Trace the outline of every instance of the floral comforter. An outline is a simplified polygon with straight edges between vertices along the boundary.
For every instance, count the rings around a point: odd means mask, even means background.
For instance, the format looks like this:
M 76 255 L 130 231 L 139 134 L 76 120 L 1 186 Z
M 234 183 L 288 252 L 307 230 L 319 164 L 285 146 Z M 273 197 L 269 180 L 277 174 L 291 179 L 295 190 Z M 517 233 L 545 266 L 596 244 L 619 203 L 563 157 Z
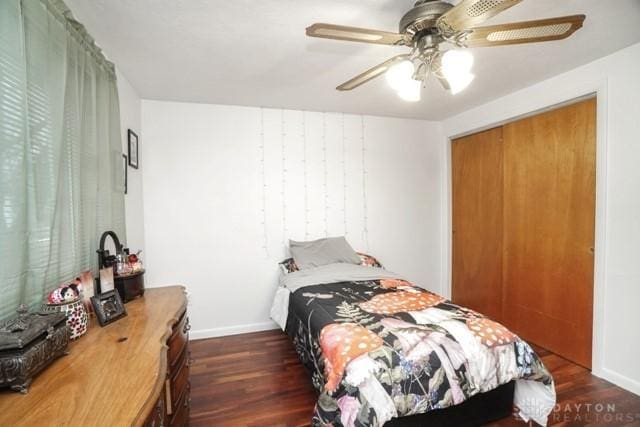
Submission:
M 531 419 L 543 425 L 555 402 L 555 394 L 552 377 L 529 345 L 501 325 L 476 312 L 454 304 L 440 296 L 414 286 L 407 281 L 389 278 L 377 280 L 353 281 L 305 286 L 291 293 L 286 328 L 303 362 L 312 373 L 313 384 L 320 394 L 314 411 L 312 426 L 381 426 L 391 418 L 416 414 L 461 403 L 475 394 L 488 391 L 516 379 L 514 402 L 525 420 Z

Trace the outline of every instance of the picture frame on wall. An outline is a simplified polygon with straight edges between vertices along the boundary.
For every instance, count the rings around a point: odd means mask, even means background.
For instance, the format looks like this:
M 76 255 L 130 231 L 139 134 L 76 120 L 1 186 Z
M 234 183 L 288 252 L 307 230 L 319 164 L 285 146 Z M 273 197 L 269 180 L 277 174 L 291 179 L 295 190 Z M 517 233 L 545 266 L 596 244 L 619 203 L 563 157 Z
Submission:
M 104 326 L 117 320 L 127 315 L 126 310 L 120 296 L 116 290 L 113 290 L 96 295 L 90 298 L 93 308 L 100 326 Z
M 123 160 L 124 174 L 124 194 L 126 195 L 128 192 L 128 156 L 124 154 L 122 156 Z
M 136 133 L 129 129 L 128 132 L 128 158 L 129 166 L 135 169 L 138 169 L 139 165 L 138 137 Z

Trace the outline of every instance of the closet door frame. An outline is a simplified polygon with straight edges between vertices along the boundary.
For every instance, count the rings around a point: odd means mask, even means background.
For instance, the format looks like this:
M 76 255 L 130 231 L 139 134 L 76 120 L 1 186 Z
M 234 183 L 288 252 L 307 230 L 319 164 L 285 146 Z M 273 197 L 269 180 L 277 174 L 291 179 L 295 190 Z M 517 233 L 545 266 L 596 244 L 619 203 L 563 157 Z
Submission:
M 605 320 L 604 316 L 606 292 L 605 274 L 606 266 L 605 252 L 607 235 L 606 224 L 607 212 L 606 208 L 607 168 L 608 143 L 607 139 L 608 85 L 606 80 L 569 84 L 560 90 L 540 90 L 526 100 L 509 100 L 512 96 L 476 108 L 446 121 L 444 126 L 445 130 L 444 177 L 445 189 L 443 197 L 443 224 L 442 228 L 443 278 L 441 294 L 451 299 L 452 287 L 452 163 L 451 148 L 452 140 L 511 122 L 582 101 L 589 98 L 596 98 L 596 165 L 595 240 L 593 298 L 592 374 L 616 382 L 621 381 L 615 373 L 605 369 L 603 360 L 605 347 L 604 332 Z M 499 102 L 510 102 L 515 106 L 508 114 Z M 497 104 L 493 111 L 489 111 L 492 105 Z M 521 98 L 527 96 L 518 94 Z

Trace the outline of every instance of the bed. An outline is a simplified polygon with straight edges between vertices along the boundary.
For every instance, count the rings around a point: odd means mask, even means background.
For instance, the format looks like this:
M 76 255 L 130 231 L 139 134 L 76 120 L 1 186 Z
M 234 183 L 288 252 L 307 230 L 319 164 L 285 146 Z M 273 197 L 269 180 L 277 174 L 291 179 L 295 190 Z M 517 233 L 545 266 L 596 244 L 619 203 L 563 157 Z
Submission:
M 281 263 L 283 272 L 271 311 L 272 317 L 290 337 L 301 360 L 309 372 L 318 396 L 311 422 L 312 426 L 371 426 L 436 425 L 479 425 L 510 414 L 513 408 L 522 419 L 544 425 L 555 403 L 555 391 L 552 377 L 529 345 L 503 326 L 470 309 L 456 305 L 442 297 L 414 285 L 397 274 L 386 270 L 371 256 L 360 253 L 361 264 L 336 263 L 299 271 L 292 258 Z

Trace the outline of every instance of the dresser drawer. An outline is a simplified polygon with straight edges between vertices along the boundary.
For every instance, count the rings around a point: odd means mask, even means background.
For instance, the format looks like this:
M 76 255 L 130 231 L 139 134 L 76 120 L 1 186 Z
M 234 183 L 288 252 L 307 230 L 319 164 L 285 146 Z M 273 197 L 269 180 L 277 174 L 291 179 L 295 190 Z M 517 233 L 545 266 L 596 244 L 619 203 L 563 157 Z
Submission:
M 178 400 L 183 396 L 188 386 L 189 378 L 189 354 L 188 347 L 185 347 L 185 350 L 181 356 L 180 361 L 176 366 L 175 372 L 171 372 L 169 382 L 170 391 L 172 407 L 172 412 L 176 412 L 177 408 Z
M 188 385 L 181 397 L 180 397 L 173 414 L 170 419 L 170 426 L 175 427 L 180 427 L 187 426 L 189 417 L 190 405 L 190 391 Z
M 188 338 L 188 332 L 190 328 L 188 317 L 185 312 L 173 329 L 173 333 L 171 337 L 168 341 L 168 350 L 167 354 L 169 367 L 171 368 L 179 362 L 179 357 L 185 348 Z

